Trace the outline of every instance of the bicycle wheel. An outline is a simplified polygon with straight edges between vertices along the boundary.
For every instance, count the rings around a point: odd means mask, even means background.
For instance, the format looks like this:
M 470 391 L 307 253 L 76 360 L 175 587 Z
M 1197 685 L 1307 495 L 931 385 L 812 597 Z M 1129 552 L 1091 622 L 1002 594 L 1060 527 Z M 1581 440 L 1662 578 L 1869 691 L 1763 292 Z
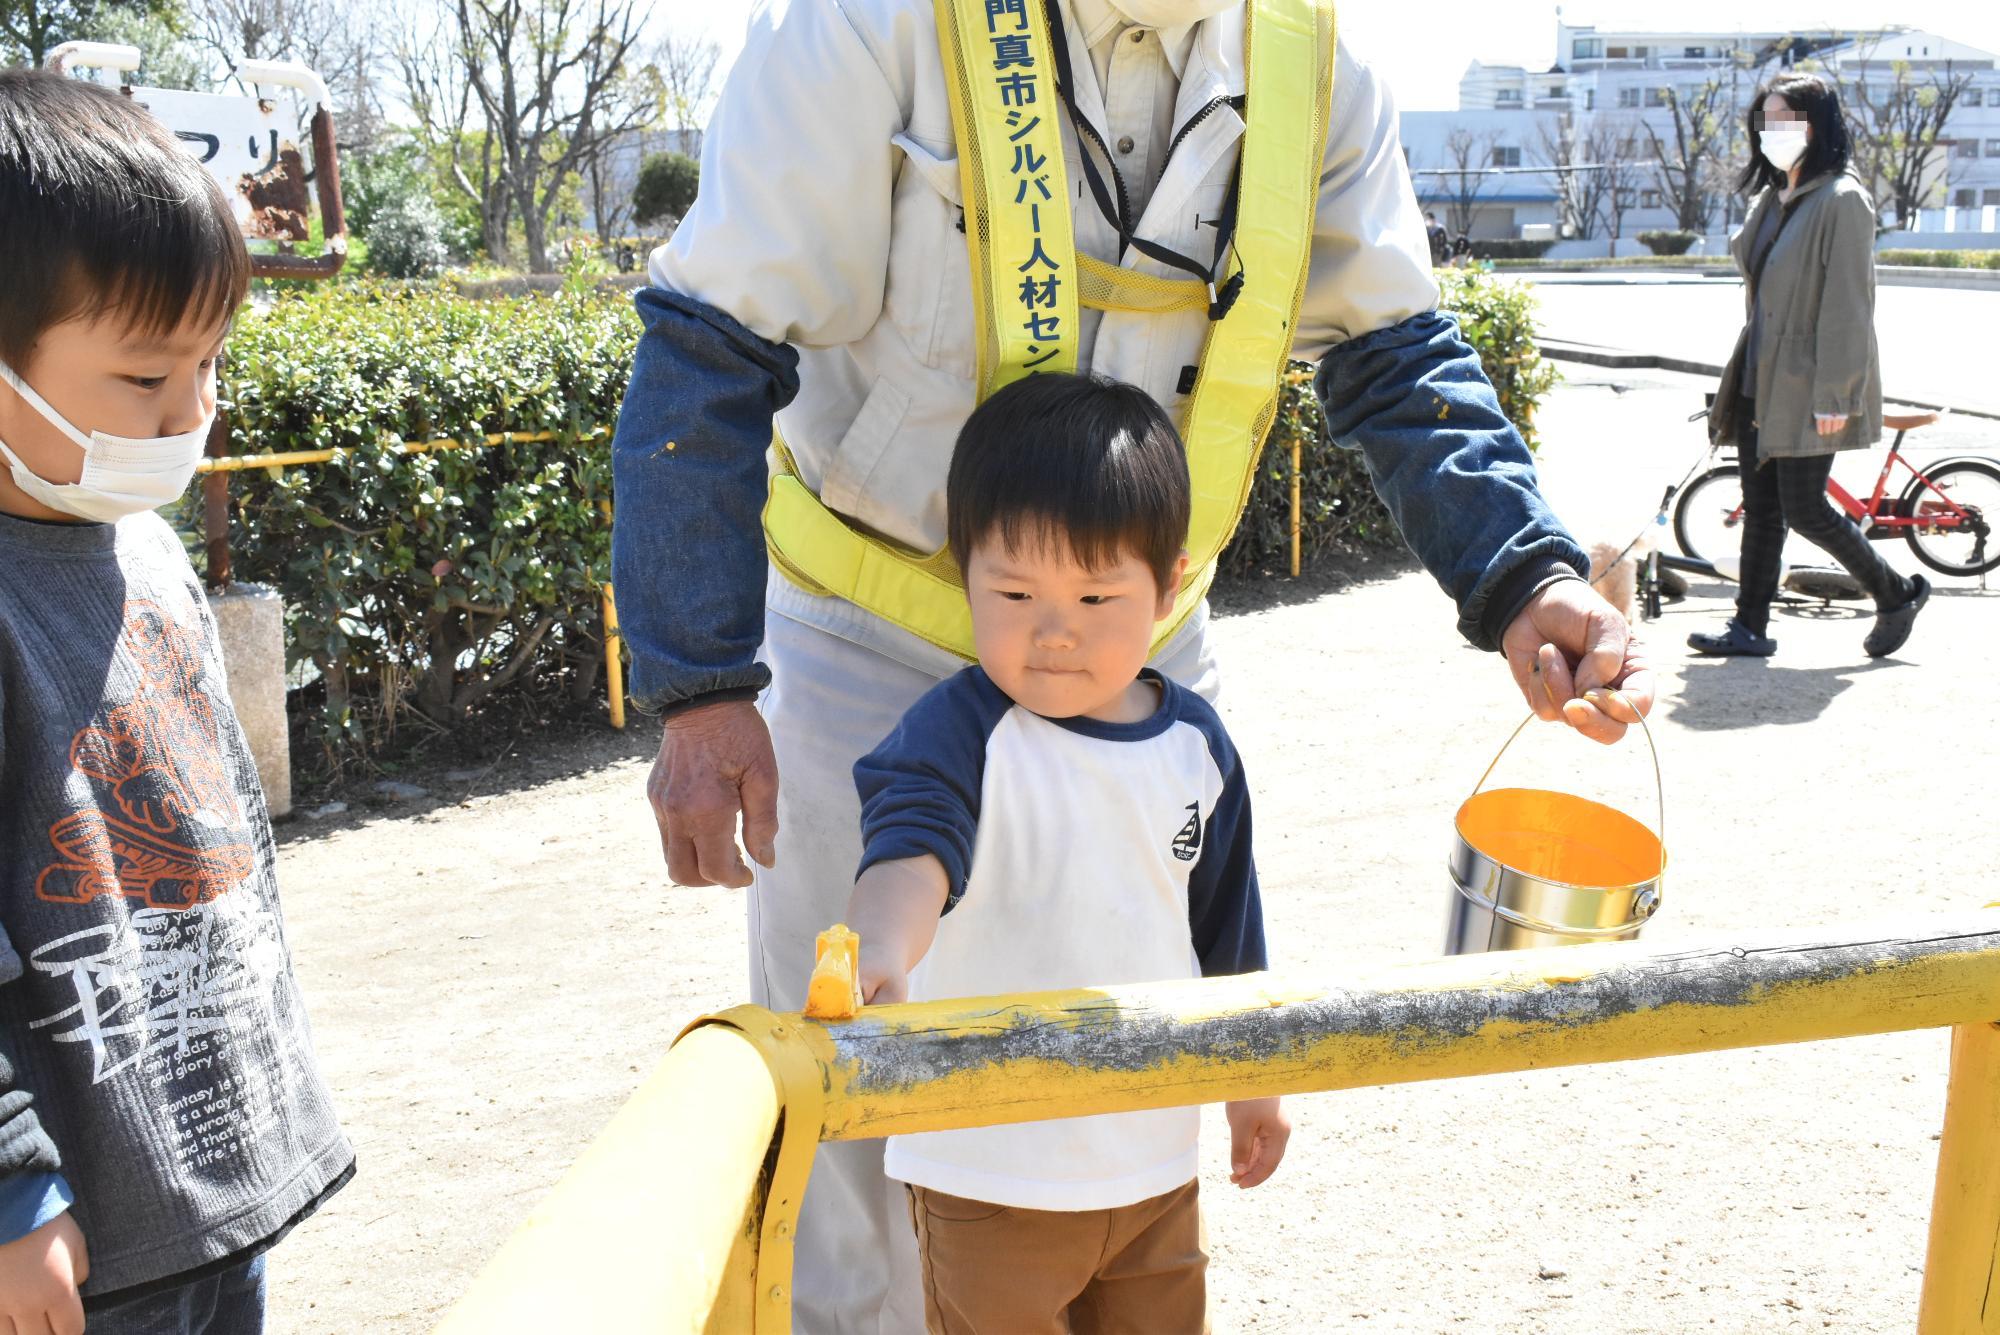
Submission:
M 1713 563 L 1718 557 L 1736 555 L 1741 545 L 1742 498 L 1740 478 L 1736 465 L 1721 465 L 1701 473 L 1679 493 L 1675 506 L 1672 526 L 1681 553 L 1689 558 Z
M 2000 464 L 1983 460 L 1962 460 L 1946 463 L 1913 480 L 1901 499 L 1899 513 L 1934 522 L 1904 529 L 1904 536 L 1915 556 L 1928 567 L 1945 574 L 1976 575 L 2000 567 Z M 1965 512 L 1965 520 L 1959 520 L 1951 505 Z

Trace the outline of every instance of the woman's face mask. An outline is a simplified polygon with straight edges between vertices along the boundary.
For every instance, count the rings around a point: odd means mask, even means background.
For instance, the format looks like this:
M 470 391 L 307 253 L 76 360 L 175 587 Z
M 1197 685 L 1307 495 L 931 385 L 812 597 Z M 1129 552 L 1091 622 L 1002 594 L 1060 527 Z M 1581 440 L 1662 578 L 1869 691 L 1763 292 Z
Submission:
M 1767 127 L 1760 132 L 1759 138 L 1762 155 L 1779 171 L 1788 172 L 1804 154 L 1808 143 L 1808 131 L 1803 127 L 1786 124 Z
M 80 449 L 85 457 L 78 482 L 69 485 L 50 482 L 33 471 L 4 441 L 0 441 L 0 457 L 10 469 L 13 482 L 31 499 L 48 508 L 79 519 L 108 523 L 171 503 L 185 492 L 202 457 L 213 412 L 193 430 L 171 436 L 150 438 L 126 438 L 95 430 L 86 434 L 58 412 L 13 369 L 0 362 L 0 377 L 38 414 Z

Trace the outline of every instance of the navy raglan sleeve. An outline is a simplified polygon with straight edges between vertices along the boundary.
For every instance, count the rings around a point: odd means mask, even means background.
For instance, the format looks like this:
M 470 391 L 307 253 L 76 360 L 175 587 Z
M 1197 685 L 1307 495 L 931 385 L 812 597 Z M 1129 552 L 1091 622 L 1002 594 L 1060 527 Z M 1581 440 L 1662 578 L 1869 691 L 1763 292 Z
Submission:
M 1239 974 L 1263 970 L 1268 964 L 1261 899 L 1254 859 L 1251 805 L 1242 762 L 1212 709 L 1197 700 L 1189 718 L 1207 737 L 1210 754 L 1222 778 L 1222 791 L 1205 823 L 1200 854 L 1189 880 L 1188 909 L 1191 940 L 1204 977 Z
M 987 738 L 1012 703 L 976 669 L 969 669 L 933 688 L 910 709 L 888 737 L 854 766 L 854 778 L 861 803 L 863 854 L 856 876 L 877 863 L 930 854 L 944 864 L 950 884 L 946 913 L 961 900 L 970 870 L 980 808 Z

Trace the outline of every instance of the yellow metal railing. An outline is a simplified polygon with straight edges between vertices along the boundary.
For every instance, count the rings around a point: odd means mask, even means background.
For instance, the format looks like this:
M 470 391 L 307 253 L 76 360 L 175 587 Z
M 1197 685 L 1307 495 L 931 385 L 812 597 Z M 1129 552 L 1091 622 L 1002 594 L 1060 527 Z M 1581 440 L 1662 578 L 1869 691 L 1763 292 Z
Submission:
M 865 1008 L 849 1021 L 824 1021 L 744 1006 L 697 1021 L 567 1176 L 488 1265 L 440 1329 L 455 1334 L 546 1330 L 776 1332 L 789 1330 L 792 1229 L 816 1142 L 1946 1027 L 1956 1031 L 1920 1320 L 1922 1335 L 2000 1334 L 2000 1115 L 2000 911 L 1901 921 L 1886 930 L 1846 937 L 1796 931 L 1697 947 L 1618 943 L 1430 960 L 1329 987 L 1268 975 Z
M 322 464 L 341 458 L 372 452 L 406 456 L 447 450 L 493 447 L 516 443 L 548 443 L 572 438 L 579 443 L 609 437 L 610 428 L 600 427 L 572 436 L 554 431 L 522 432 L 496 432 L 470 438 L 439 438 L 360 447 L 338 447 L 247 455 L 211 455 L 198 462 L 197 473 L 204 476 Z M 607 684 L 609 724 L 620 731 L 626 725 L 622 649 L 612 585 L 608 581 L 602 586 L 603 646 Z M 599 503 L 608 527 L 613 521 L 611 501 Z

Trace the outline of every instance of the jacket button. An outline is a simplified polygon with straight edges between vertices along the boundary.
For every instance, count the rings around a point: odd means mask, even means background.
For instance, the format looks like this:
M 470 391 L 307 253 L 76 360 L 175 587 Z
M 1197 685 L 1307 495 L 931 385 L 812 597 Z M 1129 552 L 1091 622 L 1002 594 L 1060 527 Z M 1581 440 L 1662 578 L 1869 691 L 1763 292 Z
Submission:
M 1117 140 L 1116 145 L 1117 152 L 1121 155 L 1128 155 L 1133 152 L 1135 145 L 1134 139 L 1130 136 L 1122 136 Z

